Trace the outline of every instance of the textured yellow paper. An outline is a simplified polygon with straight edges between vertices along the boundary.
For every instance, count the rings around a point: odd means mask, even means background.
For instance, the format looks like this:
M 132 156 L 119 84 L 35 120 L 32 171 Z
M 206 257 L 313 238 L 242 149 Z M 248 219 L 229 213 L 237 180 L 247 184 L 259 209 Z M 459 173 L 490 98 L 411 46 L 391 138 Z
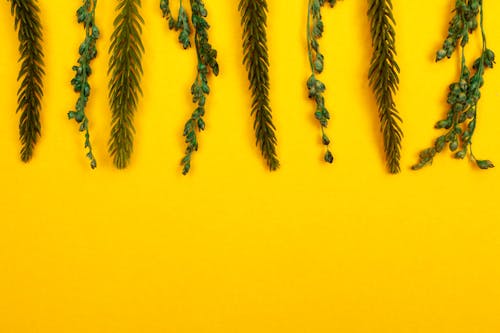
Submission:
M 312 103 L 307 100 L 305 83 L 309 73 L 305 39 L 306 1 L 270 0 L 269 39 L 273 107 L 282 167 L 276 174 L 267 172 L 254 144 L 245 69 L 241 64 L 241 42 L 237 1 L 208 0 L 210 38 L 219 53 L 221 76 L 210 80 L 212 91 L 207 106 L 206 131 L 200 135 L 200 150 L 193 158 L 192 174 L 183 178 L 179 163 L 183 153 L 182 128 L 193 108 L 188 91 L 195 75 L 195 53 L 183 51 L 161 15 L 158 1 L 143 1 L 145 58 L 142 100 L 136 118 L 136 145 L 130 169 L 115 171 L 106 152 L 111 118 L 107 102 L 107 55 L 116 1 L 99 0 L 97 18 L 102 34 L 91 83 L 93 89 L 88 110 L 98 169 L 92 172 L 84 155 L 82 135 L 66 115 L 77 99 L 69 83 L 83 31 L 73 16 L 81 1 L 40 0 L 45 37 L 46 73 L 42 136 L 31 164 L 20 163 L 16 108 L 17 42 L 8 1 L 0 1 L 0 78 L 0 333 L 332 333 L 419 333 L 500 333 L 500 187 L 499 168 L 482 173 L 466 161 L 456 161 L 442 153 L 431 167 L 415 173 L 409 170 L 420 150 L 428 146 L 438 134 L 432 125 L 445 114 L 447 87 L 456 77 L 457 60 L 434 64 L 434 54 L 445 36 L 454 0 L 395 1 L 401 83 L 398 104 L 405 134 L 401 176 L 390 176 L 385 169 L 376 107 L 366 79 L 371 51 L 365 0 L 347 0 L 325 13 L 326 32 L 322 42 L 326 63 L 327 104 L 333 116 L 329 130 L 336 160 L 333 166 L 321 162 L 322 149 Z M 474 146 L 476 155 L 500 164 L 500 68 L 486 73 Z M 500 54 L 500 2 L 485 1 L 489 46 Z M 481 45 L 475 41 L 472 45 L 476 53 Z

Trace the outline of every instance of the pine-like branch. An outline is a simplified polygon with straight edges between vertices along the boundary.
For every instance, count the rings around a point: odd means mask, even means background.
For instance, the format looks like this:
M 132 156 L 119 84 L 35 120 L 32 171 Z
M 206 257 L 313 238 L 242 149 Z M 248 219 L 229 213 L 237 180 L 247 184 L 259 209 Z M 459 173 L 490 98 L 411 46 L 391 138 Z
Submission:
M 79 93 L 75 108 L 75 111 L 68 112 L 69 119 L 74 119 L 80 125 L 79 130 L 85 133 L 85 146 L 88 150 L 87 157 L 90 161 L 90 165 L 93 170 L 97 164 L 93 153 L 88 125 L 89 121 L 87 116 L 85 110 L 90 94 L 90 85 L 87 80 L 91 74 L 91 62 L 97 55 L 96 42 L 99 37 L 99 31 L 95 23 L 95 11 L 98 0 L 83 0 L 83 4 L 76 12 L 78 22 L 84 26 L 85 32 L 85 39 L 79 49 L 79 54 L 78 65 L 73 67 L 75 75 L 71 82 L 74 88 L 75 92 Z
M 381 129 L 384 139 L 384 147 L 386 158 L 387 167 L 391 173 L 398 173 L 400 170 L 401 142 L 403 135 L 400 125 L 401 119 L 396 108 L 394 97 L 398 89 L 399 79 L 398 77 L 400 70 L 395 58 L 396 57 L 395 40 L 395 20 L 392 11 L 392 0 L 369 0 L 368 16 L 370 20 L 373 51 L 369 73 L 369 81 L 375 95 L 378 106 L 379 116 L 381 124 Z
M 109 69 L 110 80 L 109 85 L 109 98 L 112 115 L 112 129 L 109 144 L 109 151 L 117 168 L 125 168 L 129 163 L 133 148 L 133 142 L 135 130 L 134 125 L 134 116 L 142 89 L 140 83 L 143 72 L 142 65 L 142 56 L 144 52 L 144 48 L 141 37 L 144 21 L 140 13 L 141 0 L 120 0 L 117 8 L 118 14 L 114 21 L 114 31 L 111 38 Z
M 330 116 L 329 112 L 326 108 L 324 94 L 326 88 L 325 84 L 315 76 L 323 72 L 324 64 L 324 56 L 320 51 L 319 40 L 322 36 L 324 31 L 324 24 L 322 20 L 321 7 L 328 3 L 332 7 L 336 4 L 336 0 L 309 0 L 307 24 L 307 32 L 308 52 L 311 74 L 307 82 L 307 86 L 309 94 L 309 98 L 315 101 L 316 109 L 314 114 L 320 125 L 321 129 L 321 140 L 325 148 L 324 160 L 329 163 L 333 163 L 334 158 L 330 148 L 330 138 L 326 135 L 326 130 Z
M 436 61 L 440 61 L 446 58 L 451 58 L 457 48 L 460 49 L 461 66 L 459 80 L 450 85 L 447 101 L 450 107 L 445 119 L 438 121 L 435 126 L 436 129 L 445 129 L 446 133 L 438 137 L 432 146 L 422 151 L 419 155 L 419 162 L 412 167 L 415 170 L 431 164 L 436 154 L 442 152 L 447 145 L 454 154 L 454 158 L 463 159 L 469 154 L 472 161 L 481 169 L 487 169 L 495 167 L 490 160 L 478 160 L 472 152 L 472 139 L 476 128 L 478 103 L 481 96 L 480 90 L 484 83 L 484 74 L 487 68 L 493 68 L 495 61 L 495 55 L 493 51 L 487 48 L 485 31 L 483 23 L 484 17 L 482 0 L 456 0 L 455 13 L 450 23 L 447 37 L 442 48 L 436 53 Z M 482 41 L 482 51 L 480 57 L 476 59 L 470 69 L 467 63 L 465 50 L 472 35 L 479 27 L 481 31 Z
M 32 158 L 34 148 L 41 134 L 41 124 L 40 120 L 41 102 L 43 94 L 43 82 L 44 70 L 42 42 L 42 28 L 39 16 L 38 0 L 11 0 L 11 11 L 15 21 L 15 27 L 18 32 L 20 58 L 21 66 L 19 73 L 18 79 L 21 83 L 18 91 L 18 103 L 17 112 L 21 112 L 19 127 L 20 139 L 22 144 L 21 155 L 22 161 L 27 162 Z
M 272 121 L 272 115 L 269 97 L 269 65 L 266 28 L 267 14 L 268 9 L 266 0 L 240 0 L 239 9 L 241 16 L 241 22 L 243 29 L 243 48 L 244 56 L 243 61 L 248 72 L 248 77 L 252 94 L 252 109 L 251 113 L 254 117 L 254 128 L 256 136 L 256 143 L 260 148 L 262 154 L 270 170 L 276 170 L 279 166 L 276 150 L 277 140 L 275 133 L 276 129 Z

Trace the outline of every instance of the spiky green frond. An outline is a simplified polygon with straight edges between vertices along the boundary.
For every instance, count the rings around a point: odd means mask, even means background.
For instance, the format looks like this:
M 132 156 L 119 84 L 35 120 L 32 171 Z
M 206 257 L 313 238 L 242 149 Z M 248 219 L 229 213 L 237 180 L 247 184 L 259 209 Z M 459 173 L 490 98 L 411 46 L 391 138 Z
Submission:
M 142 65 L 142 56 L 144 52 L 144 48 L 141 37 L 144 21 L 140 13 L 141 0 L 119 0 L 116 9 L 118 13 L 114 21 L 114 31 L 111 37 L 109 68 L 108 72 L 110 76 L 109 89 L 109 98 L 112 115 L 112 129 L 109 144 L 109 151 L 117 168 L 125 168 L 129 164 L 133 148 L 133 143 L 135 130 L 134 125 L 134 117 L 139 99 L 139 95 L 142 95 L 141 80 L 143 72 Z
M 436 53 L 436 61 L 451 58 L 455 50 L 460 47 L 461 66 L 459 80 L 450 85 L 447 101 L 450 107 L 446 117 L 436 123 L 435 128 L 447 131 L 436 139 L 433 146 L 422 151 L 419 156 L 419 162 L 412 167 L 415 171 L 431 163 L 436 154 L 443 151 L 447 145 L 454 154 L 454 158 L 463 159 L 469 154 L 472 161 L 481 169 L 487 169 L 495 167 L 490 160 L 477 160 L 472 151 L 472 139 L 476 128 L 478 103 L 481 95 L 480 90 L 484 83 L 483 76 L 487 68 L 493 68 L 495 61 L 495 55 L 493 51 L 487 48 L 485 32 L 483 24 L 484 14 L 482 0 L 456 0 L 455 13 L 450 23 L 447 37 L 442 48 Z M 480 57 L 473 62 L 472 69 L 468 67 L 465 50 L 470 38 L 478 27 L 480 27 L 482 39 L 482 51 Z
M 42 28 L 39 16 L 38 0 L 11 0 L 11 12 L 15 20 L 15 27 L 18 32 L 20 58 L 21 66 L 19 73 L 18 79 L 21 83 L 18 91 L 18 103 L 17 112 L 21 112 L 19 127 L 20 139 L 22 145 L 21 154 L 22 161 L 27 162 L 32 158 L 34 148 L 41 134 L 41 124 L 40 120 L 41 102 L 43 94 L 43 82 L 44 70 L 42 42 Z
M 94 169 L 97 164 L 94 156 L 90 139 L 89 127 L 88 125 L 89 121 L 87 116 L 85 110 L 90 94 L 90 86 L 88 79 L 91 74 L 91 61 L 96 58 L 97 54 L 96 42 L 99 37 L 99 31 L 95 23 L 95 11 L 98 0 L 83 0 L 83 4 L 76 12 L 78 22 L 84 26 L 85 34 L 85 38 L 79 49 L 79 54 L 78 65 L 73 67 L 75 75 L 71 82 L 74 89 L 79 94 L 74 111 L 67 112 L 69 119 L 73 119 L 80 125 L 79 130 L 85 133 L 85 146 L 88 150 L 87 157 L 90 161 L 91 168 Z
M 329 112 L 326 108 L 324 94 L 326 88 L 325 84 L 318 79 L 315 75 L 323 73 L 324 63 L 324 56 L 320 51 L 319 40 L 322 36 L 324 31 L 324 25 L 322 18 L 321 7 L 328 2 L 332 8 L 335 4 L 337 0 L 309 0 L 308 8 L 307 29 L 308 55 L 311 71 L 311 75 L 307 82 L 308 93 L 309 98 L 315 101 L 316 107 L 314 115 L 320 124 L 321 130 L 321 141 L 325 147 L 324 160 L 329 163 L 333 163 L 334 158 L 330 148 L 331 139 L 326 135 L 326 130 L 330 116 Z
M 266 27 L 267 15 L 268 8 L 266 0 L 240 0 L 239 9 L 241 16 L 241 22 L 243 29 L 243 49 L 244 55 L 243 62 L 247 69 L 250 88 L 252 95 L 252 109 L 251 113 L 254 117 L 254 128 L 256 136 L 256 143 L 259 147 L 264 158 L 270 170 L 275 170 L 279 167 L 279 163 L 276 150 L 277 140 L 275 133 L 276 129 L 272 120 L 272 114 L 269 97 L 270 84 L 269 81 L 269 64 Z
M 401 119 L 398 113 L 394 99 L 394 95 L 397 93 L 399 82 L 399 74 L 400 70 L 396 60 L 395 38 L 396 34 L 394 29 L 395 21 L 392 10 L 392 0 L 369 0 L 368 16 L 370 20 L 370 25 L 373 51 L 369 73 L 369 82 L 374 92 L 376 98 L 381 126 L 381 131 L 383 135 L 387 167 L 391 173 L 398 173 L 400 169 L 401 143 L 403 135 L 400 125 Z

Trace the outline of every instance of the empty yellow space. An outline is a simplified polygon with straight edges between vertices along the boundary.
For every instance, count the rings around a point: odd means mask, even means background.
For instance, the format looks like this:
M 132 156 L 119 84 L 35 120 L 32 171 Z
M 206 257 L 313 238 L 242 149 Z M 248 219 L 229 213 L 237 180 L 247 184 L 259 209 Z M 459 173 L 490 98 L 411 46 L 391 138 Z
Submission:
M 447 114 L 447 86 L 457 78 L 458 59 L 434 63 L 435 52 L 445 40 L 454 0 L 394 1 L 401 83 L 397 103 L 403 122 L 404 137 L 401 175 L 390 175 L 386 172 L 376 104 L 367 80 L 371 49 L 366 0 L 346 0 L 324 10 L 325 36 L 320 40 L 325 59 L 326 104 L 332 115 L 329 129 L 335 161 L 332 166 L 322 162 L 323 150 L 312 101 L 307 99 L 306 81 L 309 75 L 306 38 L 307 1 L 269 0 L 268 27 L 272 106 L 279 144 L 280 169 L 272 174 L 266 168 L 255 145 L 246 72 L 242 62 L 241 35 L 238 1 L 207 0 L 210 41 L 219 52 L 220 76 L 210 78 L 211 93 L 206 106 L 206 130 L 199 135 L 200 149 L 193 157 L 191 174 L 182 177 L 180 163 L 185 147 L 182 135 L 183 126 L 194 108 L 189 91 L 197 70 L 194 49 L 184 51 L 161 14 L 158 1 L 143 1 L 145 55 L 142 97 L 135 118 L 136 131 L 134 152 L 129 169 L 116 171 L 107 152 L 111 121 L 107 84 L 108 51 L 117 1 L 100 0 L 96 12 L 101 35 L 90 81 L 92 92 L 87 110 L 98 168 L 90 171 L 83 147 L 84 139 L 75 122 L 66 118 L 78 98 L 70 84 L 83 33 L 74 13 L 82 1 L 40 0 L 46 69 L 41 138 L 29 165 L 19 159 L 17 99 L 18 43 L 9 1 L 0 1 L 0 155 L 0 332 L 5 333 L 404 333 L 500 333 L 500 180 L 498 170 L 480 171 L 469 160 L 457 161 L 447 151 L 437 157 L 433 165 L 415 173 L 409 168 L 440 133 L 432 125 Z M 486 72 L 474 142 L 475 154 L 500 165 L 500 69 Z M 489 46 L 500 53 L 500 2 L 485 1 L 485 23 Z M 479 33 L 470 44 L 470 61 L 480 50 Z

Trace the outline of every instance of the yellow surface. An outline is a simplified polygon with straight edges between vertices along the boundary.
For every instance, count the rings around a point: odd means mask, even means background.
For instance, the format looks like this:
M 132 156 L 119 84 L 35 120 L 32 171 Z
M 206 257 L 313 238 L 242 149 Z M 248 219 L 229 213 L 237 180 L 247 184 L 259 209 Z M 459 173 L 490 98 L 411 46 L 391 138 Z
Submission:
M 267 172 L 254 144 L 245 70 L 241 63 L 241 46 L 237 1 L 209 0 L 210 39 L 219 51 L 221 77 L 209 79 L 212 91 L 207 107 L 207 130 L 200 135 L 200 151 L 194 156 L 192 174 L 182 177 L 179 162 L 183 152 L 182 127 L 193 108 L 188 90 L 194 77 L 195 53 L 183 51 L 163 20 L 156 1 L 144 1 L 144 94 L 136 118 L 137 131 L 135 150 L 129 170 L 115 171 L 106 150 L 110 125 L 106 72 L 115 1 L 98 1 L 98 23 L 102 31 L 89 108 L 93 141 L 98 160 L 98 170 L 90 171 L 83 150 L 83 137 L 65 115 L 77 99 L 69 83 L 82 31 L 73 18 L 80 1 L 40 0 L 45 37 L 46 75 L 42 136 L 32 162 L 26 166 L 19 161 L 16 105 L 17 43 L 8 1 L 0 1 L 1 78 L 0 147 L 2 158 L 0 177 L 0 333 L 124 333 L 128 332 L 217 333 L 370 333 L 375 332 L 500 333 L 500 253 L 499 168 L 483 173 L 466 161 L 456 161 L 442 153 L 431 167 L 416 173 L 408 170 L 419 154 L 439 134 L 432 125 L 446 113 L 447 85 L 456 78 L 457 60 L 434 64 L 434 53 L 445 36 L 453 0 L 395 1 L 401 83 L 398 105 L 404 121 L 403 171 L 398 177 L 386 174 L 374 100 L 365 80 L 371 51 L 365 1 L 342 1 L 334 10 L 325 10 L 326 31 L 322 44 L 326 59 L 327 104 L 333 115 L 329 130 L 336 159 L 334 166 L 322 164 L 318 130 L 305 90 L 308 68 L 304 35 L 306 1 L 271 1 L 269 26 L 273 109 L 277 128 L 282 169 L 275 173 Z M 475 143 L 475 154 L 500 164 L 500 142 L 498 136 L 500 100 L 500 70 L 487 72 Z M 500 52 L 499 2 L 487 0 L 486 19 L 490 47 Z

